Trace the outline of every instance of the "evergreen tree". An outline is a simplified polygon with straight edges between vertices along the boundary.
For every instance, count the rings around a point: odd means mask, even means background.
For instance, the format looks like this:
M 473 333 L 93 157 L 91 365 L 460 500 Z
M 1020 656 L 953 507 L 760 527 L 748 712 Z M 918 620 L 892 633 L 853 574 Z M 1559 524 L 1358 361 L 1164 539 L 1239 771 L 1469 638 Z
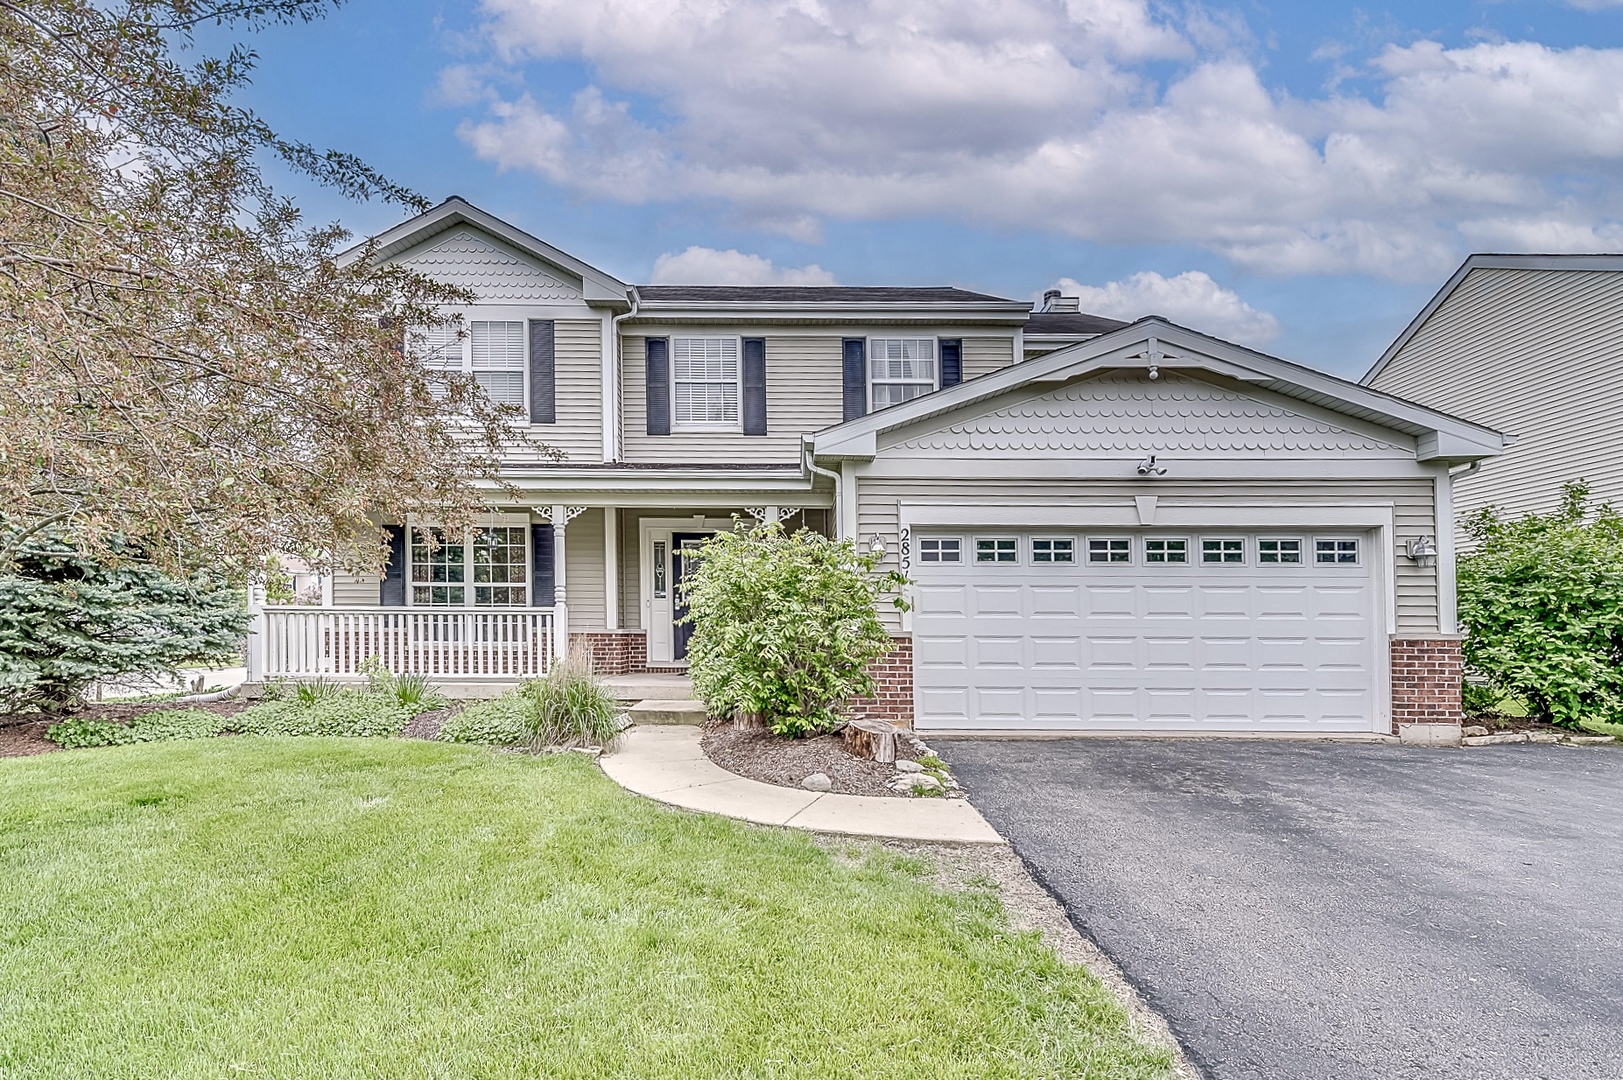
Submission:
M 62 536 L 37 536 L 18 549 L 17 557 L 0 577 L 0 712 L 63 711 L 79 703 L 87 687 L 100 678 L 126 674 L 153 676 L 171 673 L 183 665 L 231 661 L 238 655 L 248 619 L 241 592 L 201 573 L 185 580 L 167 576 L 129 550 L 111 562 L 93 560 Z

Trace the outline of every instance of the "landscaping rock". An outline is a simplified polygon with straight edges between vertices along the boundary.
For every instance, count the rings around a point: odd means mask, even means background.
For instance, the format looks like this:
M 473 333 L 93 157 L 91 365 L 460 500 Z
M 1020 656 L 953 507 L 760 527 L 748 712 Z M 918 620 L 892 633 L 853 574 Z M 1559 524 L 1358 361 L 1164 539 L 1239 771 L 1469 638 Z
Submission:
M 1464 744 L 1470 746 L 1479 746 L 1524 743 L 1528 741 L 1527 733 L 1514 732 L 1510 733 L 1495 734 L 1471 737 L 1463 739 Z
M 1574 735 L 1568 737 L 1566 741 L 1574 745 L 1583 746 L 1592 746 L 1610 744 L 1617 741 L 1614 737 L 1601 735 Z
M 1557 732 L 1535 731 L 1527 734 L 1527 741 L 1531 743 L 1550 744 L 1554 744 L 1560 742 L 1563 737 L 1562 733 Z
M 1464 737 L 1477 737 L 1486 736 L 1491 733 L 1487 727 L 1479 725 L 1468 725 L 1461 730 Z
M 896 791 L 916 793 L 922 791 L 931 791 L 938 792 L 943 790 L 941 783 L 935 777 L 920 773 L 902 773 L 889 785 Z
M 832 782 L 829 776 L 821 772 L 808 775 L 801 781 L 801 785 L 804 789 L 817 792 L 829 792 L 832 788 Z
M 924 771 L 924 767 L 916 761 L 904 759 L 900 759 L 894 763 L 897 770 L 904 773 L 918 773 Z

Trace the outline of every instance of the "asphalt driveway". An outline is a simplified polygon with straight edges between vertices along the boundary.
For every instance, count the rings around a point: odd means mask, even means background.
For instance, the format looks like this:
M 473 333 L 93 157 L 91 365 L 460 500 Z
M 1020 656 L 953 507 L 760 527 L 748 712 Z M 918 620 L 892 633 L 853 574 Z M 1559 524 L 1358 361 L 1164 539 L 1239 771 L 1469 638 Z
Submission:
M 1215 1080 L 1246 1078 L 1619 1078 L 1623 1068 L 1623 747 L 1513 746 L 1448 750 L 1319 743 L 1126 740 L 970 741 L 932 738 L 978 806 L 1168 1021 L 1200 1069 Z

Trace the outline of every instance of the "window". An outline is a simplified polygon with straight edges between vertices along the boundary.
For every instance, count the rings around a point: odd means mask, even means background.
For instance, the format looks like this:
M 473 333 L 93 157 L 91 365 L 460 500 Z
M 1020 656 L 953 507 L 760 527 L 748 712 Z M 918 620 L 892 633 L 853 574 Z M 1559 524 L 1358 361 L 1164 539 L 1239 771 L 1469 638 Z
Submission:
M 413 355 L 429 371 L 429 389 L 436 398 L 444 398 L 446 391 L 443 382 L 432 375 L 437 371 L 448 371 L 460 373 L 462 369 L 463 344 L 456 328 L 451 326 L 436 326 L 415 331 L 409 336 Z
M 526 403 L 525 384 L 526 355 L 525 340 L 525 324 L 521 321 L 473 321 L 470 326 L 471 370 L 475 380 L 492 402 L 523 407 Z
M 1032 562 L 1037 563 L 1074 563 L 1074 541 L 1070 538 L 1042 537 L 1033 537 L 1032 542 Z
M 671 364 L 674 387 L 673 400 L 673 422 L 678 427 L 703 430 L 734 429 L 740 427 L 740 380 L 739 339 L 732 337 L 710 337 L 706 338 L 673 338 L 671 342 Z
M 470 597 L 475 607 L 523 606 L 528 603 L 529 566 L 526 526 L 500 526 L 476 530 L 470 538 L 453 540 L 437 529 L 413 528 L 410 549 L 411 602 L 414 606 L 465 607 Z
M 1015 537 L 984 537 L 975 539 L 976 563 L 994 563 L 1010 564 L 1018 562 L 1017 543 Z
M 1359 543 L 1357 539 L 1317 539 L 1315 545 L 1315 559 L 1318 564 L 1357 564 L 1359 560 Z
M 1259 564 L 1300 564 L 1302 560 L 1302 542 L 1298 539 L 1265 539 L 1257 540 Z
M 521 525 L 481 529 L 474 534 L 471 546 L 474 606 L 524 606 L 527 602 L 528 564 L 526 542 L 527 529 Z
M 1147 538 L 1144 542 L 1145 552 L 1144 559 L 1147 564 L 1188 564 L 1188 543 L 1187 539 Z
M 872 338 L 869 344 L 869 355 L 872 409 L 876 411 L 917 398 L 934 391 L 937 385 L 935 340 L 931 338 Z
M 655 541 L 653 545 L 653 592 L 656 597 L 663 598 L 667 596 L 667 543 L 663 541 Z
M 1129 563 L 1131 559 L 1131 540 L 1125 536 L 1117 538 L 1090 538 L 1088 542 L 1088 561 L 1093 564 L 1110 563 Z
M 919 557 L 921 562 L 957 564 L 962 562 L 961 540 L 957 538 L 924 538 L 919 540 Z
M 1201 550 L 1202 564 L 1241 564 L 1244 560 L 1244 540 L 1239 538 L 1222 538 L 1218 539 L 1203 539 Z

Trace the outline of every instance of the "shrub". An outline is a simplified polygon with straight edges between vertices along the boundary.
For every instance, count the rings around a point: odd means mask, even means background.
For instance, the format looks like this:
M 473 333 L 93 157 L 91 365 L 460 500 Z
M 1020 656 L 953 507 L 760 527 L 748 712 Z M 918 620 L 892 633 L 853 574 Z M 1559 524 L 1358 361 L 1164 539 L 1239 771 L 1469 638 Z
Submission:
M 1475 547 L 1460 560 L 1458 579 L 1459 610 L 1466 665 L 1500 691 L 1517 695 L 1538 720 L 1575 728 L 1585 719 L 1611 723 L 1623 721 L 1623 519 L 1607 505 L 1586 514 L 1587 489 L 1582 483 L 1567 485 L 1558 510 L 1504 521 L 1492 508 L 1471 517 L 1466 527 Z
M 47 731 L 47 738 L 64 748 L 92 747 L 168 740 L 210 738 L 231 729 L 232 720 L 198 709 L 169 709 L 155 711 L 140 715 L 125 723 L 96 719 L 72 718 L 53 725 Z
M 398 735 L 414 714 L 390 696 L 358 691 L 341 691 L 323 695 L 307 702 L 298 697 L 264 702 L 241 713 L 231 721 L 233 729 L 249 734 L 291 736 L 344 736 L 361 737 Z
M 805 529 L 790 536 L 776 523 L 718 534 L 701 547 L 695 570 L 681 584 L 694 630 L 687 651 L 694 688 L 714 716 L 760 715 L 775 734 L 800 736 L 832 728 L 838 721 L 837 708 L 848 698 L 874 692 L 869 667 L 891 647 L 891 638 L 878 618 L 877 605 L 886 594 L 901 608 L 902 575 L 878 572 L 879 556 L 860 551 L 849 541 L 833 541 Z
M 293 686 L 294 698 L 301 706 L 310 706 L 343 693 L 344 689 L 341 685 L 323 676 L 318 676 L 314 679 L 298 682 Z
M 474 702 L 447 718 L 437 737 L 441 741 L 494 746 L 523 746 L 529 744 L 528 708 L 516 693 L 511 692 L 498 698 Z
M 572 653 L 568 658 L 554 666 L 545 677 L 524 683 L 516 694 L 524 705 L 525 729 L 531 748 L 538 750 L 547 746 L 609 746 L 617 736 L 617 722 L 623 708 L 600 678 L 594 675 L 583 654 Z
M 1463 681 L 1461 696 L 1462 710 L 1467 716 L 1478 717 L 1497 713 L 1504 698 L 1504 692 L 1491 684 L 1474 683 L 1468 679 Z

